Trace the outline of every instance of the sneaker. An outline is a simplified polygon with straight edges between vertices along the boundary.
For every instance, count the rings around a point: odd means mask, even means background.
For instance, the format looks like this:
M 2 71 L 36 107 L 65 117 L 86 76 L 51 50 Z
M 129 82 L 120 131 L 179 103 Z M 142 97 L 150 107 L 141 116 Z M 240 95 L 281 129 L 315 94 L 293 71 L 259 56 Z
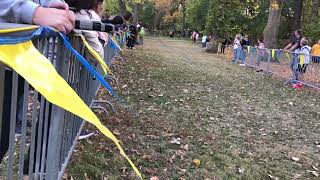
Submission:
M 85 131 L 81 131 L 81 133 L 78 139 L 79 140 L 85 139 L 91 137 L 93 134 L 94 136 L 94 133 L 90 133 L 84 130 Z
M 246 66 L 244 63 L 242 63 L 240 64 L 238 65 L 244 67 Z
M 297 86 L 300 88 L 304 87 L 303 86 L 303 84 L 301 83 L 297 83 Z
M 295 83 L 297 84 L 293 84 L 292 86 L 294 89 L 298 89 L 302 88 L 302 86 L 298 84 L 301 84 L 299 83 Z

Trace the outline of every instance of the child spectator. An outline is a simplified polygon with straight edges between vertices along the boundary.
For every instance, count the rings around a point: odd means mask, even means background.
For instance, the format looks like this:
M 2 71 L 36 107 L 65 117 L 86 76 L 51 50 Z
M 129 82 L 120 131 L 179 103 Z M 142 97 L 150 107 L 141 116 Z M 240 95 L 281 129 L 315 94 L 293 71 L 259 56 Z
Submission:
M 192 35 L 191 39 L 192 38 L 194 44 L 196 44 L 196 31 L 193 31 Z
M 230 43 L 230 41 L 227 37 L 224 41 L 223 43 L 222 41 L 222 45 L 221 48 L 220 53 L 223 53 L 224 54 L 226 46 Z
M 195 42 L 196 45 L 199 38 L 199 33 L 196 33 Z
M 202 48 L 206 48 L 207 36 L 205 35 L 203 35 L 202 40 Z
M 236 64 L 237 62 L 238 61 L 240 56 L 238 55 L 240 55 L 241 47 L 240 41 L 241 39 L 241 35 L 239 34 L 237 34 L 234 40 L 234 46 L 233 44 L 234 54 L 234 59 L 231 61 L 234 61 Z
M 256 64 L 258 68 L 257 72 L 261 72 L 263 70 L 260 68 L 260 64 L 264 57 L 265 51 L 264 47 L 265 49 L 264 41 L 261 37 L 258 41 L 258 46 L 255 47 L 258 48 L 258 52 Z
M 293 88 L 300 88 L 303 86 L 301 82 L 303 82 L 304 78 L 304 74 L 306 73 L 307 68 L 310 61 L 310 55 L 311 47 L 308 45 L 309 43 L 308 39 L 304 37 L 303 39 L 302 37 L 300 44 L 301 48 L 299 50 L 299 60 L 297 69 L 298 77 L 298 83 L 293 84 Z
M 320 61 L 320 41 L 319 39 L 318 43 L 313 45 L 311 55 L 312 53 L 312 61 L 315 63 L 319 63 Z
M 144 44 L 144 39 L 145 31 L 143 26 L 142 25 L 139 33 L 139 43 L 142 47 Z
M 134 49 L 135 44 L 137 36 L 137 29 L 135 25 L 129 25 L 129 32 L 127 42 L 127 48 L 130 49 Z

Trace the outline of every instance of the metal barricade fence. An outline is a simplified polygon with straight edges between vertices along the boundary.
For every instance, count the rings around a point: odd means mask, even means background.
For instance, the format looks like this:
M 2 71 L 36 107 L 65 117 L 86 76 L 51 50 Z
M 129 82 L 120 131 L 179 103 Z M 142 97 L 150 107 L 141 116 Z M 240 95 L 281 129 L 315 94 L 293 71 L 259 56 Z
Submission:
M 61 179 L 74 149 L 84 123 L 82 119 L 50 103 L 35 90 L 15 72 L 6 68 L 3 64 L 0 64 L 0 134 L 0 179 L 22 179 L 27 177 L 29 179 L 47 179 L 51 180 Z M 69 84 L 88 106 L 92 107 L 95 103 L 94 99 L 97 94 L 100 87 L 100 83 L 92 77 L 89 73 L 64 46 L 60 38 L 43 38 L 34 40 L 34 44 L 40 52 L 50 60 L 58 72 Z M 70 40 L 73 47 L 89 61 L 92 66 L 95 66 L 98 72 L 103 73 L 101 66 L 96 66 L 96 62 L 86 50 L 79 37 L 75 37 Z M 106 48 L 106 55 L 115 50 Z M 111 62 L 113 57 L 109 56 L 104 59 Z
M 246 66 L 254 68 L 281 78 L 287 80 L 287 83 L 292 82 L 298 82 L 313 88 L 320 89 L 320 57 L 309 54 L 305 54 L 292 52 L 286 52 L 280 49 L 269 49 L 265 48 L 261 49 L 257 47 L 251 47 L 246 46 L 240 50 L 235 51 L 232 46 L 226 46 L 224 58 L 229 61 L 236 59 L 235 63 L 236 62 L 242 63 L 243 61 Z M 221 46 L 218 47 L 221 48 Z

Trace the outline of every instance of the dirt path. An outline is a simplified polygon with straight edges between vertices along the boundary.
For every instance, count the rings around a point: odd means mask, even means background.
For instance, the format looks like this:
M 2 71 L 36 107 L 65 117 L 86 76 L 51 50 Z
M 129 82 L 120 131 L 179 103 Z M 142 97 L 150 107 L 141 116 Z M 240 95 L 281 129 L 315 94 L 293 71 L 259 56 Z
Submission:
M 316 179 L 320 157 L 319 153 L 320 147 L 320 113 L 319 93 L 306 89 L 297 91 L 283 85 L 281 81 L 266 75 L 257 73 L 253 70 L 237 66 L 212 54 L 207 54 L 187 41 L 165 39 L 147 38 L 144 49 L 139 48 L 133 51 L 125 51 L 125 57 L 128 61 L 117 73 L 120 78 L 120 87 L 116 88 L 127 100 L 130 106 L 135 111 L 127 112 L 120 109 L 116 115 L 109 117 L 101 116 L 105 123 L 122 141 L 126 151 L 147 179 L 155 175 L 160 179 L 299 179 Z M 68 171 L 75 179 L 84 179 L 85 175 L 94 179 L 100 179 L 105 176 L 111 179 L 130 179 L 134 176 L 126 161 L 121 158 L 113 146 L 102 135 L 98 135 L 82 142 L 78 147 Z M 106 94 L 103 90 L 99 98 L 105 98 Z M 195 159 L 200 160 L 200 164 L 193 163 Z

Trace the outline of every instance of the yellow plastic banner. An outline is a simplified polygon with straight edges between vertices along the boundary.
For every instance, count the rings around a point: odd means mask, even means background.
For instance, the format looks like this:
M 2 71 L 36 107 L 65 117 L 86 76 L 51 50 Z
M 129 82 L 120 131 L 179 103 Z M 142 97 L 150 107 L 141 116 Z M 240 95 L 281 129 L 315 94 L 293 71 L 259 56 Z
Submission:
M 23 27 L 8 29 L 0 29 L 0 33 L 2 34 L 7 33 L 11 33 L 25 31 L 34 30 L 40 27 L 38 26 L 25 26 L 27 27 Z
M 275 49 L 270 50 L 272 51 L 272 59 L 275 59 Z
M 305 55 L 301 54 L 300 55 L 299 64 L 302 65 L 305 63 Z
M 111 74 L 111 72 L 107 65 L 102 58 L 88 43 L 83 36 L 80 36 L 84 44 L 94 58 L 98 61 L 106 75 Z
M 121 52 L 122 50 L 122 49 L 115 38 L 112 36 L 111 37 L 112 40 L 119 49 Z
M 289 53 L 285 53 L 289 61 L 291 61 L 291 59 Z
M 13 69 L 19 74 L 27 81 L 50 102 L 78 116 L 92 124 L 96 126 L 102 133 L 113 141 L 119 150 L 121 155 L 125 157 L 139 177 L 142 179 L 142 177 L 139 171 L 125 153 L 116 137 L 112 134 L 110 130 L 103 125 L 97 117 L 91 110 L 61 76 L 57 72 L 49 60 L 40 53 L 33 45 L 31 41 L 26 42 L 14 45 L 0 45 L 0 61 Z

